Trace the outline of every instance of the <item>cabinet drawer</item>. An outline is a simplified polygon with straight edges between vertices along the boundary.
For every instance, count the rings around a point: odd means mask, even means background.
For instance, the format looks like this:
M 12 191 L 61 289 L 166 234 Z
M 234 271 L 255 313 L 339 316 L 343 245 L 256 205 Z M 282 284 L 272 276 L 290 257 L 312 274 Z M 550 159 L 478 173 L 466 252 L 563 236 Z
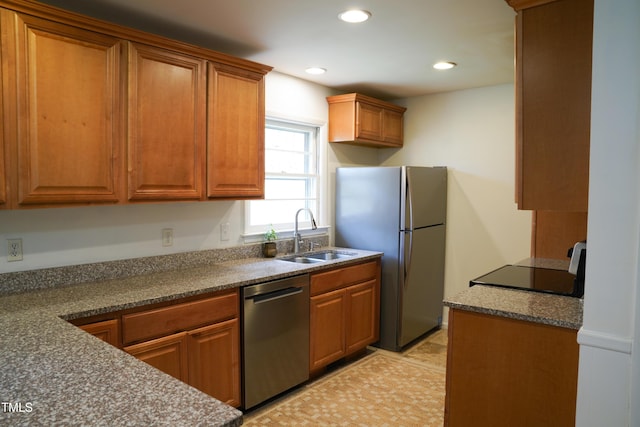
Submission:
M 311 278 L 311 296 L 316 295 L 348 286 L 352 284 L 361 282 L 377 278 L 379 273 L 379 263 L 376 261 L 366 263 L 312 275 Z
M 171 334 L 180 331 L 184 331 L 208 324 L 236 317 L 238 313 L 238 293 L 236 289 L 232 292 L 204 299 L 131 314 L 122 315 L 123 341 L 125 345 L 131 343 Z

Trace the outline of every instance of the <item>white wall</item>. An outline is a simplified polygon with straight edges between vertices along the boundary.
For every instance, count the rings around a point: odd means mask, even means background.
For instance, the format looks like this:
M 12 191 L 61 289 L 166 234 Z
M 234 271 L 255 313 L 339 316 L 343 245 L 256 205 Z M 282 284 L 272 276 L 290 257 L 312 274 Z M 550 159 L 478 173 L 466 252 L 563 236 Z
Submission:
M 579 333 L 580 359 L 576 426 L 640 426 L 640 350 L 636 347 L 640 342 L 640 79 L 638 72 L 640 65 L 640 3 L 636 0 L 595 0 L 593 63 L 588 237 L 587 263 L 584 304 L 584 324 Z
M 518 211 L 514 202 L 515 160 L 514 128 L 515 124 L 514 89 L 512 84 L 496 86 L 410 98 L 400 102 L 408 108 L 405 114 L 405 144 L 403 150 L 391 149 L 380 150 L 380 162 L 385 165 L 401 165 L 446 166 L 448 170 L 448 200 L 445 283 L 445 297 L 453 295 L 467 288 L 469 280 L 508 263 L 516 262 L 530 256 L 531 212 Z
M 26 210 L 0 211 L 0 273 L 139 257 L 235 246 L 242 244 L 244 210 L 242 201 L 215 201 L 209 202 L 166 203 L 118 206 L 103 206 Z M 327 105 L 324 97 L 335 94 L 327 88 L 273 72 L 266 77 L 266 110 L 268 114 L 311 121 L 317 124 L 327 124 Z M 8 238 L 23 238 L 24 261 L 7 262 L 7 242 Z M 174 244 L 170 247 L 163 247 L 161 243 L 161 232 L 162 228 L 174 228 Z M 230 241 L 220 241 L 220 227 L 222 223 L 230 223 Z M 326 151 L 326 134 L 323 146 Z

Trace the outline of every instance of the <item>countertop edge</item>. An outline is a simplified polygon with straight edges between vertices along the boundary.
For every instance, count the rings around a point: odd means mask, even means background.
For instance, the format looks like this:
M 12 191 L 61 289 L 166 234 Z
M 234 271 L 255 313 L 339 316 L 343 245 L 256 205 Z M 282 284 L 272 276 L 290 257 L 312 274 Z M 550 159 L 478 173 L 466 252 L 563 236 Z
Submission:
M 454 309 L 469 311 L 508 318 L 576 330 L 581 328 L 583 320 L 583 300 L 579 298 L 522 290 L 480 285 L 476 285 L 443 300 L 445 306 Z

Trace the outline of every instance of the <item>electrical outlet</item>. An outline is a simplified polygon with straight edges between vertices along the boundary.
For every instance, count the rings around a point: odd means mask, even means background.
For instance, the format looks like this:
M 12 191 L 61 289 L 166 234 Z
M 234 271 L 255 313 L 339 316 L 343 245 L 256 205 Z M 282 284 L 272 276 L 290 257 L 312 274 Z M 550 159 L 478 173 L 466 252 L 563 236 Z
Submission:
M 8 262 L 19 261 L 23 261 L 23 256 L 22 239 L 19 238 L 15 239 L 7 239 L 8 245 L 8 251 L 7 260 Z
M 166 229 L 162 229 L 162 246 L 166 247 L 174 245 L 173 244 L 173 229 L 171 228 L 164 228 Z
M 228 241 L 230 238 L 230 224 L 228 223 L 222 223 L 220 226 L 220 240 L 223 241 Z

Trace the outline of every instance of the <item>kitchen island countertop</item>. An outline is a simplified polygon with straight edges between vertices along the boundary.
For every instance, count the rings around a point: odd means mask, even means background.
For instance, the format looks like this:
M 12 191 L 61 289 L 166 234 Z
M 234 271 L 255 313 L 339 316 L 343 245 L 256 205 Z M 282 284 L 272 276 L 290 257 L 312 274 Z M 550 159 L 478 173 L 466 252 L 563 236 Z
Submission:
M 235 426 L 243 424 L 241 412 L 161 372 L 70 324 L 69 320 L 248 285 L 380 257 L 382 253 L 347 249 L 354 254 L 349 258 L 314 264 L 298 264 L 275 259 L 253 258 L 221 262 L 203 266 L 19 293 L 0 297 L 0 425 L 192 425 Z

